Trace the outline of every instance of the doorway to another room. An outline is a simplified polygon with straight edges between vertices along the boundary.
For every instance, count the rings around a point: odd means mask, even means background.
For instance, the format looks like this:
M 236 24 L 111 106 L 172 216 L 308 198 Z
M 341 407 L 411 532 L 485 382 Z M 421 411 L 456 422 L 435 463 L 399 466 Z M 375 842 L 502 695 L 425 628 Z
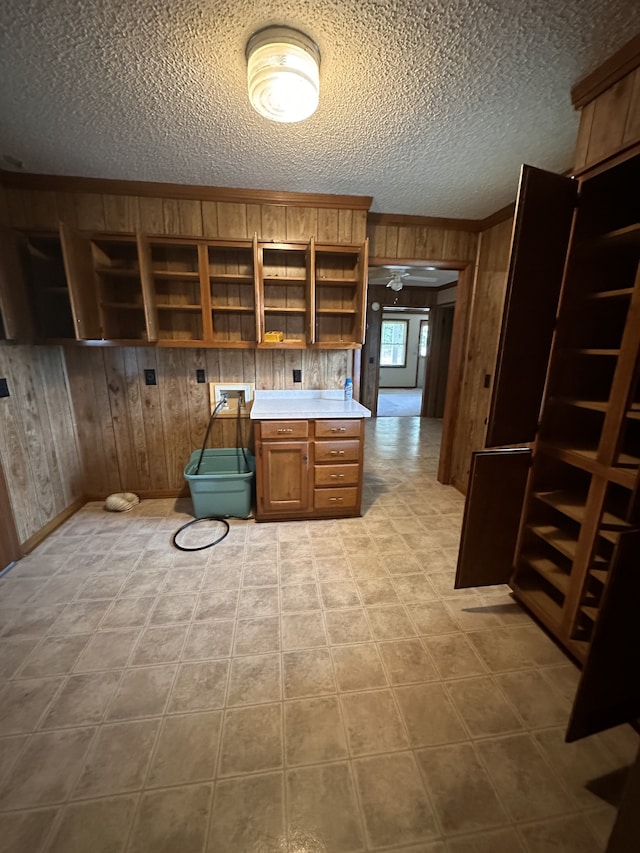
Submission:
M 383 309 L 381 324 L 379 364 L 379 386 L 377 402 L 377 417 L 419 417 L 422 413 L 428 345 L 429 321 L 429 308 L 406 309 L 389 306 Z
M 408 261 L 409 265 L 383 265 L 369 267 L 369 292 L 366 335 L 362 364 L 363 403 L 379 417 L 422 417 L 443 418 L 444 411 L 456 299 L 460 269 L 444 269 Z

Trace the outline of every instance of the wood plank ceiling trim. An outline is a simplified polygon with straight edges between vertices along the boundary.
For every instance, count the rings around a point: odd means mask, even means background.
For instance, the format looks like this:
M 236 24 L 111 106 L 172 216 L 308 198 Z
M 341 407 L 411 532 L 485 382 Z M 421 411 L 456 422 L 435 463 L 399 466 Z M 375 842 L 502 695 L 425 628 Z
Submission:
M 10 172 L 0 169 L 0 184 L 22 189 L 52 190 L 62 192 L 87 192 L 114 195 L 128 195 L 252 204 L 268 204 L 360 210 L 369 210 L 373 197 L 365 196 L 337 195 L 219 187 L 155 182 L 134 181 Z

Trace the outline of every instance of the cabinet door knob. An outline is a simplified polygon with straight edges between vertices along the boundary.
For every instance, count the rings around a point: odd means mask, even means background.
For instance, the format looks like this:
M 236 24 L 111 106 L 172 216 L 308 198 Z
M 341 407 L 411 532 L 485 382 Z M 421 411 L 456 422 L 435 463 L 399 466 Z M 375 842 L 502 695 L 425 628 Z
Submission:
M 277 433 L 281 434 L 288 433 L 292 433 L 294 429 L 290 428 L 277 428 Z
M 343 450 L 337 451 L 339 450 L 333 450 L 329 452 L 331 456 L 344 456 L 345 451 Z
M 332 473 L 330 476 L 331 478 L 336 479 L 342 479 L 346 476 L 342 473 Z
M 330 497 L 329 501 L 332 502 L 343 502 L 345 498 L 341 497 Z

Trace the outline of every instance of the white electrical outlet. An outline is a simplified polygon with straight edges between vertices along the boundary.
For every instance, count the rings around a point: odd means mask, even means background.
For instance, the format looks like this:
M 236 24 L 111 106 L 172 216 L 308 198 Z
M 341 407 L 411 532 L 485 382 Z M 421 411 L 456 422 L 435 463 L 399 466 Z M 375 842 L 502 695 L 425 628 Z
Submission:
M 236 400 L 241 399 L 241 410 L 245 409 L 249 403 L 253 400 L 255 387 L 254 383 L 245 383 L 217 382 L 215 383 L 209 383 L 210 387 L 210 401 L 212 409 L 222 400 L 226 399 L 225 403 L 220 410 L 222 412 L 236 412 L 238 404 Z

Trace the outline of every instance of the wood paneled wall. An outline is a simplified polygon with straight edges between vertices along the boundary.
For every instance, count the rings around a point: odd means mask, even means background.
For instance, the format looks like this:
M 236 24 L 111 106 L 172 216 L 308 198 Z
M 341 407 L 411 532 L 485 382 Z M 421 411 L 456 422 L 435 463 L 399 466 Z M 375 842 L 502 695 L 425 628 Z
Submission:
M 637 68 L 585 105 L 582 110 L 574 163 L 574 171 L 580 171 L 602 160 L 619 152 L 640 141 L 640 68 Z
M 209 415 L 208 385 L 196 384 L 196 368 L 205 368 L 207 381 L 252 381 L 259 388 L 292 388 L 292 369 L 302 369 L 303 388 L 341 387 L 354 368 L 352 351 L 302 351 L 93 347 L 14 347 L 0 346 L 0 376 L 6 375 L 16 395 L 0 402 L 0 452 L 21 542 L 35 534 L 60 512 L 84 495 L 101 498 L 114 491 L 129 490 L 142 493 L 173 494 L 184 487 L 183 470 L 191 452 L 201 445 Z M 12 227 L 56 231 L 60 220 L 84 230 L 131 232 L 138 228 L 150 234 L 236 238 L 253 237 L 283 241 L 316 239 L 327 242 L 361 243 L 366 237 L 366 210 L 287 203 L 255 203 L 72 191 L 0 187 L 0 221 Z M 236 446 L 236 420 L 221 418 L 215 423 L 211 445 Z M 142 371 L 148 367 L 156 369 L 158 386 L 144 386 Z M 244 436 L 250 441 L 250 423 L 244 422 Z
M 390 224 L 394 220 L 385 216 L 377 218 L 374 214 L 370 218 L 367 230 L 370 242 L 369 249 L 370 258 L 390 260 L 395 259 L 403 261 L 413 260 L 452 261 L 466 262 L 475 260 L 477 247 L 478 235 L 475 231 L 456 228 L 448 228 L 426 224 L 404 223 L 399 216 L 397 224 Z
M 0 458 L 8 488 L 19 540 L 23 545 L 61 513 L 81 498 L 84 493 L 81 456 L 62 349 L 58 347 L 33 347 L 2 344 L 0 348 L 0 376 L 7 378 L 10 396 L 0 399 Z
M 478 250 L 478 257 L 472 289 L 469 322 L 465 345 L 464 368 L 458 405 L 452 453 L 451 484 L 466 493 L 472 451 L 483 448 L 486 432 L 486 421 L 489 411 L 493 374 L 497 355 L 508 268 L 513 220 L 509 219 L 498 224 L 481 234 Z M 485 378 L 489 376 L 489 387 L 485 387 Z
M 131 491 L 141 494 L 174 494 L 185 486 L 183 471 L 192 451 L 201 447 L 210 413 L 208 384 L 196 383 L 196 369 L 204 368 L 207 382 L 254 382 L 257 389 L 294 389 L 292 370 L 302 369 L 303 389 L 340 388 L 351 369 L 352 352 L 347 351 L 183 349 L 143 347 L 72 347 L 65 352 L 84 465 L 86 493 L 95 498 L 117 491 Z M 210 446 L 236 446 L 236 418 L 216 418 L 212 432 Z M 250 420 L 243 418 L 241 428 L 244 445 L 253 447 Z M 143 372 L 149 368 L 156 370 L 157 386 L 145 386 Z
M 68 192 L 5 187 L 0 195 L 0 210 L 4 223 L 16 228 L 32 228 L 56 230 L 60 221 L 85 230 L 132 232 L 139 229 L 148 234 L 232 238 L 251 238 L 255 232 L 261 240 L 308 240 L 312 235 L 325 242 L 362 243 L 366 235 L 366 210 L 353 210 L 344 208 L 312 207 L 277 204 L 233 202 L 82 192 Z

